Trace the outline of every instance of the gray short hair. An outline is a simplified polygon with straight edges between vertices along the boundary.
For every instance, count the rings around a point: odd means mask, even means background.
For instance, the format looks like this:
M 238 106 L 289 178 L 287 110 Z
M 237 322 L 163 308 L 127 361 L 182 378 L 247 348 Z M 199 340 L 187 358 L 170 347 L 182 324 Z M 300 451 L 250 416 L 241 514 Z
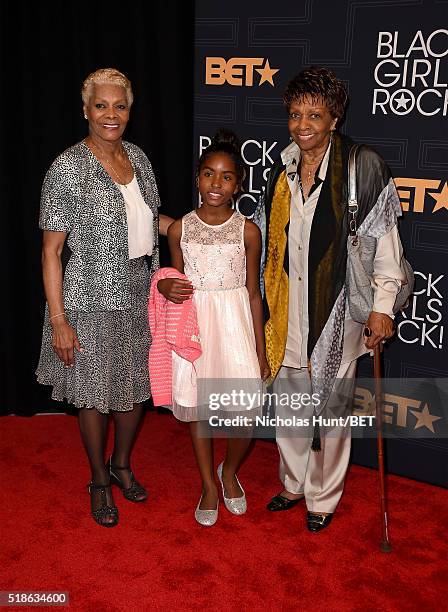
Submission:
M 116 69 L 112 68 L 102 68 L 104 69 L 99 69 L 93 72 L 84 80 L 81 91 L 83 104 L 88 104 L 94 85 L 107 84 L 118 85 L 124 88 L 126 92 L 126 96 L 129 107 L 132 105 L 133 99 L 133 95 L 131 83 L 125 75 Z

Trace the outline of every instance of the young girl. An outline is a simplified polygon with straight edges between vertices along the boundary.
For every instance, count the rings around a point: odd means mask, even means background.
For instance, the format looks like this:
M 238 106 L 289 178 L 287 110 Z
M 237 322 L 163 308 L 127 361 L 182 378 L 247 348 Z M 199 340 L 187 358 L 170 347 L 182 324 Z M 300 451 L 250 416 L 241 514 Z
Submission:
M 254 380 L 260 389 L 260 379 L 266 380 L 270 374 L 265 355 L 261 296 L 259 286 L 259 265 L 261 250 L 261 236 L 257 226 L 231 207 L 231 199 L 240 189 L 244 168 L 238 141 L 232 132 L 219 130 L 198 162 L 197 183 L 202 202 L 201 207 L 172 224 L 167 234 L 173 266 L 188 277 L 188 281 L 170 278 L 159 281 L 157 287 L 166 298 L 176 303 L 192 298 L 196 306 L 202 353 L 194 365 L 173 352 L 173 412 L 179 420 L 189 422 L 193 445 L 202 481 L 202 495 L 195 513 L 195 518 L 201 525 L 210 526 L 216 522 L 218 514 L 218 492 L 214 476 L 212 439 L 207 419 L 214 414 L 198 404 L 196 381 L 200 379 L 215 379 L 218 383 L 226 379 L 236 379 L 254 389 Z M 217 470 L 226 507 L 232 514 L 243 514 L 246 510 L 246 498 L 236 474 L 250 443 L 250 427 L 244 437 L 228 438 L 226 457 Z

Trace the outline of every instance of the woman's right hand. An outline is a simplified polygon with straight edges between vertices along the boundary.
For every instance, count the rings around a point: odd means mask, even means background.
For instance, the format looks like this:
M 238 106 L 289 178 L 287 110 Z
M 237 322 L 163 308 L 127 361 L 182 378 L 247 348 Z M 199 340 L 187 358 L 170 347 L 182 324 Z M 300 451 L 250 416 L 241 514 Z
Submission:
M 190 281 L 179 278 L 166 278 L 158 281 L 157 286 L 160 293 L 168 300 L 179 305 L 193 296 L 194 289 Z
M 74 366 L 74 349 L 80 352 L 84 350 L 81 346 L 75 331 L 65 320 L 54 324 L 53 329 L 52 345 L 54 350 L 63 363 L 68 367 Z

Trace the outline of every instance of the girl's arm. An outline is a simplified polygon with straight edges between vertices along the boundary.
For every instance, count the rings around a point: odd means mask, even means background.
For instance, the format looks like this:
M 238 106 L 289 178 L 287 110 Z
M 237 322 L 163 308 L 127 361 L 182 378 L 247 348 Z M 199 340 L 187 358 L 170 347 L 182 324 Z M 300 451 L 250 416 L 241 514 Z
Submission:
M 159 214 L 159 233 L 164 236 L 167 236 L 167 233 L 170 226 L 174 221 L 174 219 L 168 216 L 163 214 Z
M 184 265 L 183 256 L 180 244 L 182 233 L 182 218 L 173 223 L 169 226 L 167 235 L 168 237 L 168 243 L 170 251 L 172 268 L 173 267 L 180 271 L 178 272 L 184 273 Z
M 44 231 L 43 236 L 42 259 L 43 281 L 49 311 L 50 323 L 53 329 L 52 341 L 52 345 L 59 358 L 63 361 L 66 366 L 74 366 L 74 347 L 79 351 L 83 350 L 81 347 L 75 331 L 68 323 L 65 316 L 64 311 L 62 288 L 62 273 L 61 254 L 67 233 L 58 231 Z
M 246 253 L 246 286 L 248 291 L 255 335 L 257 356 L 259 361 L 261 377 L 265 381 L 270 375 L 270 370 L 267 361 L 265 351 L 265 344 L 263 324 L 263 314 L 262 301 L 259 282 L 259 272 L 261 252 L 261 233 L 259 229 L 253 222 L 246 220 L 244 231 L 244 241 Z
M 158 281 L 157 286 L 160 293 L 167 299 L 175 303 L 181 303 L 191 297 L 193 292 L 193 288 L 190 282 L 179 278 L 168 278 Z M 168 229 L 168 243 L 170 250 L 172 266 L 183 273 L 184 269 L 184 265 L 182 251 L 180 246 L 180 242 L 182 233 L 182 219 L 172 222 Z

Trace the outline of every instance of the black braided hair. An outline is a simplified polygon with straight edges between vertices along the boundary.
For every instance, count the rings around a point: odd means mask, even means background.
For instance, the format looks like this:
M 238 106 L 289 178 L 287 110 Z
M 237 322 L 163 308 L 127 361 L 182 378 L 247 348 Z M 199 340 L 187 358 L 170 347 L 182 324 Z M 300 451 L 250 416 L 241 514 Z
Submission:
M 240 185 L 245 173 L 245 165 L 241 153 L 241 148 L 239 140 L 233 131 L 223 128 L 219 128 L 213 137 L 210 144 L 202 153 L 198 161 L 196 171 L 196 176 L 198 176 L 206 160 L 214 153 L 226 153 L 231 158 L 235 165 L 238 182 Z

